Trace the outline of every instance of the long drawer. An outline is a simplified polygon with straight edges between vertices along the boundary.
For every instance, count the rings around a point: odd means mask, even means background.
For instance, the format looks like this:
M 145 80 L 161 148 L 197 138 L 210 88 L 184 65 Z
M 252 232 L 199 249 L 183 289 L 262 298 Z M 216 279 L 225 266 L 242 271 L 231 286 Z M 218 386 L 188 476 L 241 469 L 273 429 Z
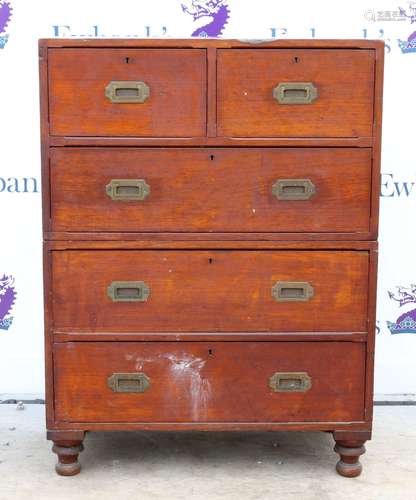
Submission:
M 53 329 L 62 332 L 208 332 L 367 332 L 368 255 L 367 251 L 318 251 L 158 250 L 65 250 L 52 252 L 52 287 Z
M 371 176 L 371 148 L 312 148 L 246 149 L 202 149 L 76 148 L 52 148 L 51 153 L 51 222 L 53 231 L 119 231 L 156 232 L 160 231 L 193 232 L 348 232 L 348 233 L 369 231 Z
M 374 50 L 291 49 L 218 50 L 218 135 L 223 136 L 260 137 L 355 137 L 372 136 L 374 91 Z
M 221 342 L 156 342 L 142 343 L 122 342 L 72 343 L 54 344 L 55 396 L 55 413 L 57 421 L 89 422 L 328 422 L 363 421 L 365 374 L 365 343 L 323 342 L 318 343 L 296 342 Z

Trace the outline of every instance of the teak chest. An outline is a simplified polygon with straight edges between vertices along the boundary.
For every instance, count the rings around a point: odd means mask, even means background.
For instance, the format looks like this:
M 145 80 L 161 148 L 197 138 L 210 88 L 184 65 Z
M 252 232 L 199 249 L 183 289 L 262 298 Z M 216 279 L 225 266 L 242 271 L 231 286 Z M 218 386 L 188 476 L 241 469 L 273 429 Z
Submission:
M 208 39 L 84 40 L 49 39 L 39 41 L 41 103 L 47 434 L 58 456 L 57 473 L 70 476 L 80 471 L 79 457 L 85 432 L 107 430 L 275 430 L 332 431 L 340 457 L 336 471 L 349 478 L 360 474 L 364 442 L 371 438 L 372 419 L 381 120 L 384 43 L 365 40 L 284 40 L 259 42 Z

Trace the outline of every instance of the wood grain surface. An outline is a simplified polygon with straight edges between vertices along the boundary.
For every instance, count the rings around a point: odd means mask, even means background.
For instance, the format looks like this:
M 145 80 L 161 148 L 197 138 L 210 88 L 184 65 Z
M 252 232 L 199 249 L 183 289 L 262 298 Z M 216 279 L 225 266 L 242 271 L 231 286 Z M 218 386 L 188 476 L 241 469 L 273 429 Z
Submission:
M 244 48 L 248 49 L 257 48 L 300 48 L 315 49 L 319 48 L 334 49 L 363 49 L 384 50 L 384 41 L 375 39 L 320 39 L 316 38 L 300 39 L 275 39 L 269 38 L 261 40 L 257 39 L 236 39 L 214 38 L 197 37 L 191 38 L 173 38 L 165 37 L 163 38 L 119 38 L 115 39 L 107 38 L 45 38 L 39 39 L 39 45 L 46 48 L 63 48 L 67 47 L 88 48 L 112 48 L 116 47 L 127 48 L 136 48 L 140 47 L 151 48 L 198 48 L 202 49 L 213 48 Z
M 55 330 L 77 332 L 145 332 L 222 331 L 323 332 L 328 331 L 367 332 L 368 252 L 362 251 L 174 251 L 103 251 L 54 251 L 52 257 L 53 324 Z M 114 281 L 144 281 L 150 288 L 150 296 L 146 302 L 113 302 L 107 295 L 107 288 Z M 315 295 L 307 302 L 278 302 L 271 296 L 271 288 L 278 281 L 309 282 L 314 289 Z
M 333 430 L 336 441 L 360 441 L 371 438 L 374 358 L 384 42 L 377 40 L 283 40 L 165 39 L 39 39 L 41 112 L 46 384 L 47 436 L 60 446 L 83 440 L 85 430 Z M 142 203 L 115 203 L 104 193 L 108 180 L 134 176 L 148 180 L 152 194 Z M 113 104 L 104 95 L 105 86 L 113 80 L 144 81 L 150 86 L 150 98 L 143 104 Z M 318 191 L 309 201 L 285 202 L 271 196 L 271 183 L 281 178 L 311 178 Z M 279 105 L 271 93 L 278 82 L 314 82 L 319 96 L 311 105 Z M 148 302 L 113 302 L 107 295 L 107 286 L 115 280 L 143 280 L 151 287 Z M 306 371 L 312 378 L 312 389 L 303 393 L 273 393 L 268 385 L 270 376 L 277 371 Z M 142 394 L 115 394 L 106 384 L 111 373 L 144 371 L 150 378 L 150 389 Z M 277 281 L 308 281 L 314 288 L 314 297 L 306 302 L 275 302 L 270 287 Z
M 218 49 L 218 135 L 223 136 L 259 137 L 263 136 L 318 137 L 355 137 L 372 135 L 374 88 L 374 52 L 370 50 L 348 50 L 292 49 L 266 50 L 258 49 L 248 50 L 238 49 L 232 50 Z M 278 84 L 287 82 L 312 82 L 318 90 L 318 98 L 310 104 L 292 105 L 279 104 L 273 97 L 272 91 Z
M 200 136 L 206 135 L 206 56 L 204 50 L 101 49 L 82 49 L 49 49 L 49 97 L 50 135 L 101 136 L 157 136 L 161 137 Z M 105 88 L 112 81 L 144 81 L 150 88 L 150 97 L 143 103 L 112 103 L 105 95 Z
M 208 149 L 70 148 L 53 148 L 51 152 L 51 219 L 53 231 L 132 232 L 320 232 L 364 232 L 369 230 L 370 208 L 371 148 L 310 148 L 246 149 L 243 154 L 236 148 L 226 149 L 212 148 Z M 106 194 L 105 187 L 113 179 L 144 179 L 150 187 L 150 193 L 144 201 L 114 201 Z M 310 179 L 317 191 L 309 200 L 279 200 L 272 193 L 272 186 L 278 179 Z
M 226 343 L 211 342 L 119 343 L 83 343 L 54 344 L 54 354 L 56 390 L 55 395 L 56 416 L 60 421 L 93 422 L 218 422 L 224 421 L 243 422 L 281 422 L 358 421 L 363 419 L 363 394 L 365 379 L 365 346 L 361 343 L 254 342 Z M 275 372 L 306 372 L 311 380 L 311 388 L 305 392 L 273 392 L 269 385 L 269 379 Z M 144 393 L 117 393 L 108 387 L 108 378 L 114 373 L 138 373 L 145 373 L 151 385 Z

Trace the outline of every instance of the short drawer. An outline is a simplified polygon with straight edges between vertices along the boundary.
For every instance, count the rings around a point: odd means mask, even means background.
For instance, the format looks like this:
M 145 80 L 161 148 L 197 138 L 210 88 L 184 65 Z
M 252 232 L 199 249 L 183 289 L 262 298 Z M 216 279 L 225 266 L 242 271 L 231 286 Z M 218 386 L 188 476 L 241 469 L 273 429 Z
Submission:
M 258 137 L 359 137 L 372 135 L 374 78 L 374 50 L 320 49 L 226 49 L 218 51 L 218 135 L 223 136 Z
M 206 132 L 206 61 L 205 50 L 193 49 L 83 49 L 64 48 L 49 50 L 49 95 L 50 135 L 85 136 L 132 136 L 179 137 L 204 136 Z
M 52 252 L 52 282 L 53 328 L 60 332 L 201 332 L 367 332 L 368 251 L 317 251 L 165 250 L 65 250 Z
M 51 148 L 51 222 L 53 231 L 187 232 L 335 232 L 365 232 L 369 230 L 371 178 L 371 148 L 331 148 L 227 149 L 192 149 L 86 148 Z
M 94 343 L 90 342 L 74 343 L 54 344 L 54 370 L 55 420 L 60 421 L 84 422 L 327 422 L 363 421 L 365 376 L 365 343 L 335 342 L 310 343 L 306 342 L 204 342 Z

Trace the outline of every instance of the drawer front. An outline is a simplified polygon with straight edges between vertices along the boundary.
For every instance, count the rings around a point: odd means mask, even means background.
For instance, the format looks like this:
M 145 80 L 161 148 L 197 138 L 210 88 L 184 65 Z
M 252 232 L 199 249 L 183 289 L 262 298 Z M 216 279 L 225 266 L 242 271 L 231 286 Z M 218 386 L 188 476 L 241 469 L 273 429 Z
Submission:
M 374 75 L 374 50 L 268 49 L 244 50 L 218 50 L 218 134 L 222 136 L 259 137 L 356 137 L 372 135 Z
M 190 49 L 76 49 L 49 49 L 49 89 L 50 135 L 87 136 L 157 136 L 161 137 L 204 136 L 206 132 L 206 63 L 205 50 Z
M 336 332 L 366 332 L 367 326 L 368 251 L 221 251 L 185 250 L 181 251 L 159 250 L 66 250 L 52 252 L 53 324 L 55 331 L 66 332 L 193 332 Z
M 365 376 L 365 343 L 323 342 L 316 343 L 298 342 L 254 343 L 246 342 L 200 343 L 196 342 L 104 343 L 59 343 L 54 345 L 55 395 L 55 418 L 59 421 L 86 422 L 339 422 L 363 420 Z
M 236 149 L 178 149 L 168 150 L 120 148 L 116 149 L 53 148 L 51 152 L 51 201 L 52 231 L 169 231 L 212 232 L 364 232 L 369 230 L 371 174 L 371 148 L 293 148 L 240 150 Z

